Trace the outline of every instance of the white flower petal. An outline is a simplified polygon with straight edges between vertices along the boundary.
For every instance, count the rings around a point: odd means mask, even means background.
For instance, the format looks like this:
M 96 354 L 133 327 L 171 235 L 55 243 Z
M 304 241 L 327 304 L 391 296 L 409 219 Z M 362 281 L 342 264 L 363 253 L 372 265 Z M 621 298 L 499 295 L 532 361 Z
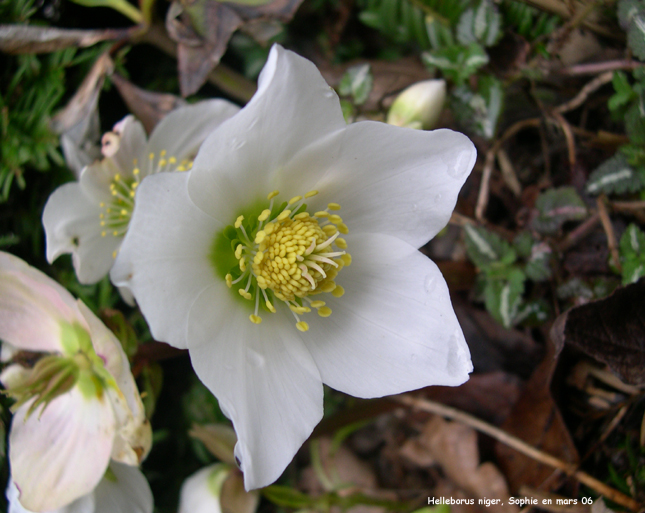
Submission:
M 416 247 L 420 247 L 437 234 L 447 223 L 456 203 L 458 193 L 476 161 L 476 151 L 469 139 L 462 134 L 448 130 L 422 131 L 395 127 L 381 123 L 365 121 L 353 124 L 306 149 L 282 169 L 276 187 L 287 194 L 302 194 L 303 187 L 318 189 L 321 193 L 310 201 L 311 209 L 324 208 L 328 202 L 339 203 L 342 207 L 340 214 L 351 233 L 386 233 L 402 239 Z
M 209 134 L 224 121 L 239 112 L 239 107 L 225 100 L 217 99 L 198 103 L 173 110 L 162 119 L 152 132 L 148 144 L 148 151 L 158 156 L 163 149 L 168 157 L 173 156 L 179 161 L 187 158 L 192 159 L 196 154 L 199 147 Z
M 80 282 L 86 284 L 96 283 L 107 274 L 114 261 L 114 253 L 118 248 L 122 237 L 107 236 L 103 237 L 99 216 L 101 212 L 98 202 L 93 201 L 85 195 L 80 183 L 69 183 L 58 188 L 48 199 L 43 214 L 43 224 L 45 228 L 47 260 L 51 263 L 62 254 L 71 253 L 76 274 Z M 90 168 L 86 168 L 85 175 Z
M 92 492 L 83 496 L 69 504 L 58 509 L 45 512 L 47 513 L 95 513 L 94 502 L 94 494 Z M 18 498 L 19 496 L 19 491 L 12 479 L 10 477 L 6 493 L 6 497 L 9 504 L 8 513 L 36 513 L 23 507 Z
M 453 310 L 445 281 L 434 263 L 411 246 L 393 237 L 382 235 L 362 235 L 352 237 L 349 248 L 354 262 L 341 270 L 336 281 L 344 287 L 345 293 L 340 299 L 328 294 L 320 296 L 332 310 L 332 315 L 325 319 L 311 313 L 305 317 L 311 328 L 301 336 L 320 370 L 323 382 L 333 388 L 358 397 L 376 397 L 399 393 L 431 385 L 458 385 L 467 380 L 472 367 L 468 348 Z
M 201 294 L 192 307 L 188 320 L 188 336 L 191 361 L 198 376 L 216 396 L 223 410 L 232 421 L 238 437 L 235 454 L 240 461 L 247 490 L 268 485 L 280 476 L 299 448 L 322 417 L 323 388 L 317 368 L 298 336 L 290 312 L 280 311 L 273 315 L 283 317 L 279 322 L 264 322 L 259 325 L 251 323 L 248 317 L 252 312 L 232 298 L 223 298 L 221 288 L 229 295 L 224 283 L 216 283 Z
M 96 506 L 94 513 L 152 513 L 153 507 L 153 497 L 148 483 L 146 479 L 138 468 L 112 461 L 109 466 L 117 480 L 116 483 L 107 477 L 101 480 L 94 492 L 95 496 Z
M 78 311 L 75 300 L 63 287 L 39 271 L 29 266 L 23 261 L 7 253 L 0 252 L 0 338 L 20 350 L 52 352 L 61 352 L 61 323 L 79 323 L 85 327 L 84 320 Z
M 155 338 L 181 348 L 186 348 L 185 333 L 186 318 L 193 301 L 215 278 L 209 256 L 214 236 L 222 226 L 193 205 L 186 192 L 187 173 L 162 173 L 145 178 L 138 190 L 135 212 L 125 239 L 111 273 L 111 280 L 118 286 L 127 286 L 134 294 Z
M 146 146 L 147 148 L 147 140 L 145 131 L 142 124 L 131 115 L 128 115 L 115 126 L 121 133 L 118 145 L 118 151 L 111 157 L 116 167 L 126 173 L 130 173 L 135 168 L 134 161 L 136 159 L 141 162 L 147 155 Z
M 59 508 L 90 492 L 101 479 L 108 465 L 115 428 L 114 414 L 107 397 L 86 399 L 77 386 L 67 393 L 59 396 L 50 402 L 44 410 L 39 408 L 27 417 L 27 413 L 31 401 L 20 407 L 14 416 L 9 441 L 9 454 L 12 476 L 20 492 L 20 501 L 25 508 L 35 511 L 47 511 Z
M 272 190 L 271 177 L 300 150 L 332 132 L 344 127 L 345 123 L 337 96 L 327 84 L 312 63 L 292 52 L 274 45 L 259 79 L 258 91 L 247 105 L 238 114 L 226 121 L 210 135 L 200 149 L 192 170 L 189 182 L 189 193 L 192 200 L 203 210 L 222 222 L 230 225 L 235 219 L 236 211 L 257 199 L 264 198 Z
M 212 489 L 209 482 L 213 473 L 226 472 L 228 467 L 223 464 L 213 464 L 198 471 L 187 478 L 182 485 L 180 494 L 179 509 L 179 513 L 221 513 L 220 496 L 218 492 L 217 496 Z

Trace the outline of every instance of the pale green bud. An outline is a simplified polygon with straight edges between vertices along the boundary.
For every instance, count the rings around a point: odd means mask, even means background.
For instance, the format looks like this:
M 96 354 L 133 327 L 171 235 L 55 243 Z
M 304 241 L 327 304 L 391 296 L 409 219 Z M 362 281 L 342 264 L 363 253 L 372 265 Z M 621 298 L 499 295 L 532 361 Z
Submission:
M 390 108 L 387 117 L 387 123 L 392 125 L 427 130 L 434 128 L 441 114 L 446 99 L 446 82 L 442 79 L 435 79 L 419 82 L 408 87 L 398 96 Z

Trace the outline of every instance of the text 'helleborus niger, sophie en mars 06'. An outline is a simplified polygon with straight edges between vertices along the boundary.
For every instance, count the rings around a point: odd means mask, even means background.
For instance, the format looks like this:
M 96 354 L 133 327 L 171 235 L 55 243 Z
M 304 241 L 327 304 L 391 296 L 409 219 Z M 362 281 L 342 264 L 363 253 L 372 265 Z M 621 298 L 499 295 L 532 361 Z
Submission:
M 234 452 L 243 472 L 247 489 L 264 486 L 276 480 L 323 415 L 323 385 L 363 398 L 394 394 L 430 385 L 460 385 L 472 369 L 469 351 L 451 305 L 447 287 L 436 265 L 417 250 L 447 225 L 458 194 L 476 159 L 474 145 L 463 135 L 446 129 L 427 132 L 395 127 L 376 122 L 345 123 L 337 97 L 311 62 L 275 45 L 260 76 L 257 94 L 240 112 L 220 124 L 203 143 L 189 173 L 160 173 L 142 182 L 129 229 L 111 273 L 114 284 L 131 288 L 155 338 L 188 350 L 198 376 L 217 397 L 224 413 L 232 420 L 239 439 Z

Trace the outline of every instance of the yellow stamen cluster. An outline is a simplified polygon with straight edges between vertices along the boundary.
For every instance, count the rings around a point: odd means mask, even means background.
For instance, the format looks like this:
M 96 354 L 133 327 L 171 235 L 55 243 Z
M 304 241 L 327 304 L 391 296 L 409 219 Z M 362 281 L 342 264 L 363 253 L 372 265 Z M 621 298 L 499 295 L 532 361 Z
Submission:
M 101 211 L 99 215 L 102 237 L 112 236 L 117 237 L 123 237 L 127 231 L 134 207 L 136 191 L 143 177 L 140 169 L 138 160 L 134 158 L 131 176 L 123 176 L 119 173 L 115 174 L 109 187 L 111 199 L 100 203 Z M 191 169 L 193 164 L 192 160 L 185 159 L 180 162 L 173 156 L 167 157 L 167 150 L 162 150 L 157 157 L 154 153 L 149 153 L 150 169 L 147 174 L 152 174 L 164 171 L 186 171 Z M 116 250 L 112 256 L 116 258 Z
M 296 319 L 296 328 L 304 333 L 310 326 L 298 316 L 316 309 L 321 317 L 328 317 L 333 312 L 322 300 L 311 300 L 309 296 L 323 292 L 331 293 L 336 297 L 341 297 L 345 290 L 333 281 L 341 268 L 351 263 L 351 257 L 343 250 L 347 248 L 347 242 L 338 235 L 349 232 L 339 215 L 328 212 L 340 210 L 340 205 L 331 202 L 325 211 L 316 212 L 313 216 L 304 210 L 304 200 L 316 195 L 318 191 L 311 191 L 304 195 L 291 198 L 284 209 L 277 214 L 273 214 L 273 200 L 279 192 L 275 191 L 266 197 L 271 201 L 269 208 L 262 211 L 258 217 L 257 227 L 249 235 L 244 226 L 244 216 L 239 216 L 233 224 L 239 235 L 240 242 L 235 246 L 234 255 L 238 262 L 240 275 L 235 280 L 231 274 L 226 275 L 226 283 L 231 288 L 238 283 L 246 285 L 238 289 L 239 295 L 248 300 L 255 300 L 255 309 L 249 320 L 258 325 L 263 319 L 258 315 L 260 299 L 269 312 L 275 313 L 274 299 L 282 301 L 292 312 Z M 332 245 L 342 250 L 337 251 Z

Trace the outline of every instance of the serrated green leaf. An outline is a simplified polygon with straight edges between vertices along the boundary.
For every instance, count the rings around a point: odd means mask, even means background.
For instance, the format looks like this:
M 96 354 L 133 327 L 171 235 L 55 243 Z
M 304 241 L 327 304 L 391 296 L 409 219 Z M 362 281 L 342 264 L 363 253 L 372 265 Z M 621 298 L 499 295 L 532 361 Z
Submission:
M 629 108 L 625 116 L 625 128 L 628 136 L 631 142 L 637 144 L 645 145 L 645 104 L 643 96 L 644 96 L 642 92 L 638 98 Z
M 339 84 L 339 93 L 344 96 L 352 96 L 355 104 L 360 105 L 364 103 L 368 98 L 373 86 L 373 74 L 372 76 L 370 65 L 366 63 L 348 68 L 341 80 Z
M 563 187 L 555 189 L 550 189 L 540 195 L 536 202 L 536 207 L 538 214 L 533 221 L 533 227 L 540 232 L 547 234 L 552 234 L 558 231 L 565 222 L 584 219 L 587 215 L 587 210 L 581 198 L 573 187 Z
M 526 326 L 538 326 L 544 323 L 549 318 L 550 310 L 548 303 L 542 299 L 532 301 L 528 302 L 523 305 L 516 316 L 514 323 L 516 325 L 521 323 Z
M 513 246 L 519 256 L 523 258 L 529 258 L 531 255 L 531 251 L 535 242 L 533 237 L 529 231 L 523 231 L 518 234 L 513 241 Z
M 500 113 L 502 109 L 504 96 L 501 82 L 494 77 L 486 75 L 480 78 L 477 92 L 473 92 L 466 86 L 461 86 L 452 91 L 451 104 L 455 116 L 461 124 L 487 139 L 492 139 L 495 134 Z
M 495 234 L 482 227 L 476 227 L 472 225 L 466 225 L 464 228 L 467 254 L 471 260 L 479 269 L 484 270 L 490 269 L 494 265 L 498 267 L 506 267 L 513 263 L 516 259 L 516 253 L 509 243 L 505 241 Z
M 524 271 L 527 277 L 532 280 L 537 282 L 541 281 L 545 281 L 551 278 L 552 272 L 550 265 L 550 260 L 552 252 L 550 246 L 544 242 L 533 245 L 530 257 L 526 264 Z
M 630 84 L 627 74 L 621 71 L 616 71 L 613 76 L 612 81 L 615 92 L 616 93 L 609 98 L 608 105 L 609 109 L 613 112 L 627 105 L 632 101 L 637 98 L 637 96 Z
M 522 302 L 522 295 L 524 291 L 525 274 L 520 270 L 515 267 L 506 280 L 488 280 L 484 293 L 486 307 L 490 314 L 501 324 L 506 328 L 510 328 L 515 324 Z
M 645 185 L 645 177 L 642 172 L 637 171 L 628 163 L 627 158 L 623 153 L 618 152 L 592 172 L 587 183 L 586 187 L 588 194 L 623 194 L 629 192 L 636 192 L 642 189 Z
M 476 6 L 465 11 L 460 18 L 457 27 L 457 40 L 462 44 L 467 45 L 473 42 L 478 42 L 485 46 L 491 46 L 497 42 L 501 36 L 500 26 L 501 24 L 501 16 L 496 7 L 491 0 L 481 0 Z
M 462 84 L 473 74 L 480 68 L 489 62 L 489 57 L 481 46 L 477 43 L 472 43 L 467 46 L 456 45 L 431 51 L 422 53 L 422 60 L 424 64 L 432 69 L 436 67 L 440 69 L 446 77 L 458 84 Z
M 645 233 L 632 223 L 627 228 L 620 239 L 619 248 L 620 256 L 622 267 L 622 278 L 623 286 L 638 281 L 641 277 L 645 276 Z

